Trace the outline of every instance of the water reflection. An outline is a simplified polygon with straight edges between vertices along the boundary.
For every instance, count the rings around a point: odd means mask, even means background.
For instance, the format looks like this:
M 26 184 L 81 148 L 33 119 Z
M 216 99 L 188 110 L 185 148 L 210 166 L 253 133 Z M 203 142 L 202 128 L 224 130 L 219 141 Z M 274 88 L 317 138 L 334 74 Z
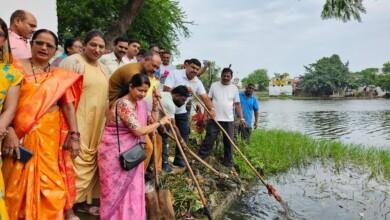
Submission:
M 305 133 L 317 138 L 333 139 L 340 140 L 347 143 L 361 144 L 366 146 L 381 147 L 386 149 L 390 149 L 390 100 L 294 100 L 270 100 L 261 102 L 260 127 L 265 128 L 274 128 L 297 131 Z

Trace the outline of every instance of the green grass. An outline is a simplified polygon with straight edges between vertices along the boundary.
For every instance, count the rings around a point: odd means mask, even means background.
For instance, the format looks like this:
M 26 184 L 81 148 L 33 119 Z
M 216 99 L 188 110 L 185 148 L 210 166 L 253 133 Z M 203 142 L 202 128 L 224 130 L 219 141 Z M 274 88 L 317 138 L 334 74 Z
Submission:
M 390 180 L 390 151 L 381 149 L 370 148 L 366 149 L 361 146 L 355 145 L 344 144 L 338 141 L 322 140 L 316 140 L 306 135 L 300 133 L 277 130 L 257 130 L 253 132 L 251 142 L 247 144 L 240 143 L 239 146 L 243 152 L 254 165 L 266 175 L 271 175 L 277 173 L 286 171 L 290 168 L 303 166 L 314 159 L 321 160 L 332 160 L 338 166 L 342 166 L 351 163 L 369 168 L 372 176 L 383 176 L 385 179 Z M 240 156 L 236 153 L 235 160 L 240 170 L 240 175 L 247 177 L 253 176 L 252 172 Z

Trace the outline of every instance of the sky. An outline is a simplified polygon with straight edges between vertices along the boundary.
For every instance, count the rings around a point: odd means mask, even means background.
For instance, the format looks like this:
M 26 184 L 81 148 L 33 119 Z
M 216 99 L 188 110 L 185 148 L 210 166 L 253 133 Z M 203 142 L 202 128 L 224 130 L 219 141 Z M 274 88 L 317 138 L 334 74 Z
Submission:
M 194 57 L 200 59 L 214 60 L 221 68 L 231 64 L 236 76 L 241 78 L 257 69 L 267 69 L 269 75 L 286 72 L 294 76 L 305 73 L 304 66 L 315 62 L 323 57 L 339 54 L 343 62 L 349 61 L 350 71 L 357 71 L 370 67 L 382 67 L 382 64 L 390 60 L 390 0 L 367 0 L 363 1 L 368 12 L 362 16 L 362 22 L 352 21 L 345 23 L 339 20 L 322 20 L 320 16 L 324 0 L 244 0 L 240 1 L 232 0 L 183 0 L 179 3 L 187 14 L 187 19 L 197 24 L 190 27 L 191 37 L 187 39 L 182 39 L 179 48 L 181 53 L 179 61 Z
M 179 0 L 180 5 L 187 14 L 187 20 L 195 22 L 190 27 L 191 34 L 190 38 L 182 39 L 179 45 L 180 56 L 176 56 L 174 63 L 179 63 L 188 58 L 197 58 L 201 60 L 214 60 L 220 68 L 231 64 L 235 75 L 241 78 L 257 69 L 267 69 L 270 77 L 275 73 L 289 72 L 293 77 L 304 73 L 304 66 L 315 62 L 326 55 L 339 54 L 343 62 L 349 62 L 350 71 L 357 71 L 370 67 L 381 67 L 383 63 L 390 61 L 390 0 L 363 0 L 368 13 L 362 16 L 362 22 L 352 21 L 345 23 L 338 20 L 322 20 L 320 16 L 324 0 L 200 0 Z M 16 9 L 22 8 L 33 12 L 38 19 L 38 28 L 47 28 L 57 31 L 57 20 L 54 0 L 36 0 L 32 1 L 20 0 L 13 0 L 3 3 L 0 13 L 0 17 L 8 22 L 10 14 Z
M 51 30 L 57 33 L 57 21 L 56 4 L 56 0 L 2 0 L 0 12 L 0 16 L 9 26 L 9 19 L 12 13 L 13 12 L 18 9 L 22 9 L 27 10 L 31 12 L 36 16 L 38 23 L 38 28 L 46 28 Z

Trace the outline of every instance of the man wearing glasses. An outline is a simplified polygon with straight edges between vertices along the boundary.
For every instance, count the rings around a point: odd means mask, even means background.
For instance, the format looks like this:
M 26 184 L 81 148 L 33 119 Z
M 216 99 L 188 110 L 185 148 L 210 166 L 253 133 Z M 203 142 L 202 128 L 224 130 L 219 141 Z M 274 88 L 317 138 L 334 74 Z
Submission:
M 241 91 L 239 95 L 240 96 L 240 100 L 241 106 L 245 121 L 245 126 L 240 125 L 242 126 L 239 127 L 239 131 L 244 139 L 249 142 L 252 129 L 253 126 L 255 130 L 258 126 L 259 112 L 259 105 L 258 101 L 254 95 L 253 94 L 254 88 L 255 90 L 255 85 L 251 83 L 246 86 L 246 87 L 245 91 Z M 254 123 L 252 123 L 253 116 L 254 114 L 255 118 Z
M 31 49 L 28 41 L 31 37 L 35 30 L 37 26 L 37 22 L 35 16 L 31 13 L 27 11 L 21 10 L 17 10 L 11 14 L 10 23 L 9 37 L 11 49 L 13 57 L 21 59 L 27 59 L 31 57 Z

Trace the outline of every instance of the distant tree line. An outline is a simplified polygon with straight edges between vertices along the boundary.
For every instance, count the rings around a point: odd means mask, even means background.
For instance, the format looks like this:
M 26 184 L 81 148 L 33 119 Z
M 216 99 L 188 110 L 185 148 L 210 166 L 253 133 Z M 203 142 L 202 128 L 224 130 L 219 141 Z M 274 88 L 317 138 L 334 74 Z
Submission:
M 385 63 L 382 68 L 369 68 L 356 72 L 349 71 L 348 62 L 343 63 L 338 55 L 334 55 L 322 58 L 315 63 L 305 66 L 306 71 L 300 85 L 305 94 L 316 96 L 328 96 L 336 93 L 340 94 L 344 94 L 345 91 L 351 89 L 357 89 L 358 87 L 377 86 L 381 87 L 382 90 L 386 91 L 390 91 L 390 62 Z

